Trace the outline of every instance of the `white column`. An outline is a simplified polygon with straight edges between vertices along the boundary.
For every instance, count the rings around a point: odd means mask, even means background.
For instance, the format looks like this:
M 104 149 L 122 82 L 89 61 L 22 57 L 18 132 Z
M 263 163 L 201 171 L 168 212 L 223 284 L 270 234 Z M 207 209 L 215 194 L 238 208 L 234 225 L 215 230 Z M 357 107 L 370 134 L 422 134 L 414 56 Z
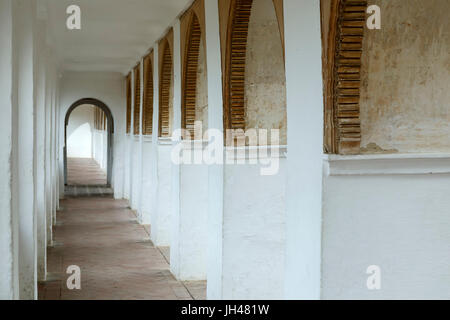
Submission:
M 286 226 L 287 230 L 285 290 L 287 299 L 320 299 L 320 293 L 322 189 L 323 125 L 323 102 L 322 79 L 320 10 L 320 2 L 308 0 L 284 0 L 284 7 L 286 56 L 287 115 L 288 123 L 287 129 L 288 143 L 288 170 L 286 216 Z
M 222 299 L 222 260 L 223 238 L 222 234 L 223 224 L 223 201 L 224 169 L 223 165 L 210 165 L 208 175 L 208 182 L 209 188 L 208 199 L 208 245 L 207 272 L 207 299 Z M 221 58 L 219 24 L 218 0 L 205 1 L 206 31 L 207 72 L 208 82 L 208 127 L 211 129 L 217 129 L 223 132 L 223 112 Z M 222 148 L 223 137 L 215 137 L 215 139 L 220 139 Z M 210 133 L 209 140 L 213 138 Z
M 170 261 L 170 268 L 172 273 L 178 280 L 180 277 L 180 219 L 180 166 L 172 162 L 172 175 L 171 173 L 172 185 L 171 195 L 172 203 L 171 209 L 172 211 L 172 217 Z M 173 45 L 174 86 L 173 121 L 173 128 L 174 132 L 181 128 L 181 72 L 180 33 L 181 33 L 179 20 L 178 19 L 173 27 L 174 44 Z M 181 136 L 173 134 L 172 137 L 172 149 L 180 142 Z
M 60 102 L 60 88 L 59 84 L 62 76 L 58 68 L 57 72 L 56 85 L 56 115 L 55 113 L 56 121 L 55 119 L 56 125 L 56 129 L 55 127 L 56 132 L 55 151 L 55 179 L 56 201 L 56 206 L 55 210 L 60 210 L 60 179 L 62 171 L 61 172 L 60 161 L 61 151 L 60 144 L 61 120 L 60 109 L 61 111 Z
M 134 183 L 133 179 L 134 173 L 133 163 L 134 141 L 134 109 L 135 99 L 134 95 L 135 91 L 135 82 L 134 67 L 131 72 L 131 101 L 130 124 L 130 130 L 128 139 L 129 151 L 128 155 L 129 161 L 129 201 L 130 207 L 132 207 L 133 199 L 133 187 Z
M 58 75 L 56 69 L 55 71 L 54 82 L 52 88 L 52 110 L 51 119 L 52 123 L 51 128 L 52 126 L 51 145 L 51 178 L 52 208 L 51 206 L 52 214 L 52 223 L 56 225 L 56 209 L 57 205 L 56 196 L 56 184 L 55 184 L 57 172 L 56 170 L 57 166 L 56 161 L 56 155 L 58 148 L 56 141 L 58 120 L 56 116 L 57 112 L 57 108 L 58 108 L 56 100 L 57 94 L 57 85 L 56 83 L 58 79 Z
M 0 121 L 0 211 L 0 255 L 1 259 L 0 266 L 0 300 L 9 299 L 14 299 L 18 297 L 18 276 L 17 263 L 15 263 L 15 255 L 14 236 L 18 233 L 14 221 L 13 205 L 11 200 L 12 194 L 12 187 L 11 183 L 12 173 L 12 165 L 11 161 L 12 153 L 12 117 L 13 109 L 12 92 L 13 88 L 12 83 L 12 54 L 13 50 L 12 35 L 13 29 L 12 22 L 12 0 L 0 0 L 0 48 L 0 71 L 0 110 L 1 114 Z
M 13 124 L 15 128 L 14 138 L 16 157 L 13 156 L 15 171 L 13 177 L 14 190 L 13 195 L 19 219 L 19 293 L 20 299 L 36 299 L 37 295 L 36 226 L 36 219 L 34 166 L 35 130 L 35 97 L 34 74 L 35 66 L 34 62 L 35 54 L 34 40 L 35 10 L 34 2 L 19 0 L 14 2 L 14 11 L 18 18 L 14 20 L 15 32 L 14 42 L 16 51 L 13 75 L 16 74 L 17 86 L 17 99 L 18 107 L 13 118 Z
M 150 191 L 151 203 L 150 222 L 152 231 L 151 236 L 152 241 L 155 241 L 155 232 L 152 232 L 156 226 L 157 222 L 156 212 L 157 214 L 157 196 L 158 174 L 158 157 L 159 115 L 159 44 L 155 42 L 154 49 L 153 78 L 154 92 L 153 115 L 152 141 L 151 162 L 151 189 Z
M 46 212 L 47 242 L 47 246 L 52 246 L 52 227 L 53 223 L 52 214 L 52 200 L 51 198 L 52 194 L 51 190 L 52 186 L 51 180 L 52 164 L 51 150 L 52 148 L 51 144 L 52 126 L 51 116 L 53 111 L 52 104 L 52 95 L 54 83 L 54 72 L 53 68 L 51 64 L 51 53 L 48 49 L 46 58 L 47 64 L 46 88 L 45 105 L 46 122 L 45 137 L 45 170 L 46 174 L 45 179 Z
M 142 172 L 143 160 L 142 158 L 143 154 L 143 120 L 143 113 L 144 107 L 143 105 L 144 101 L 143 96 L 144 98 L 144 60 L 142 57 L 140 64 L 140 110 L 139 117 L 140 115 L 139 128 L 139 134 L 138 157 L 138 178 L 137 185 L 139 191 L 138 194 L 138 202 L 137 200 L 138 206 L 137 211 L 140 223 L 144 222 L 143 221 L 142 210 L 142 196 L 143 192 L 142 188 L 143 184 Z
M 35 152 L 36 162 L 36 192 L 37 222 L 37 262 L 38 266 L 37 275 L 39 281 L 44 281 L 46 277 L 47 235 L 46 205 L 45 182 L 46 173 L 45 168 L 45 152 L 46 120 L 45 107 L 46 99 L 45 95 L 46 91 L 46 73 L 45 48 L 41 45 L 38 52 L 37 78 L 36 115 L 36 148 Z M 45 26 L 41 21 L 38 28 L 39 31 L 38 44 L 45 44 L 45 35 L 42 31 Z

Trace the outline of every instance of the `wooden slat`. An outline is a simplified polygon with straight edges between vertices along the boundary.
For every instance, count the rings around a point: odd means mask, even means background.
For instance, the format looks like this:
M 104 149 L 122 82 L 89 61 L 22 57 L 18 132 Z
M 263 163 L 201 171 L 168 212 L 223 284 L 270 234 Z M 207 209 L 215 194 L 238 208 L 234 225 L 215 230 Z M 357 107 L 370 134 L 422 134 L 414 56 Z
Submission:
M 227 84 L 228 88 L 225 115 L 225 129 L 240 129 L 245 130 L 245 69 L 247 46 L 248 30 L 253 0 L 235 0 L 230 29 L 228 56 L 228 75 Z
M 126 111 L 126 133 L 130 133 L 131 125 L 131 73 L 127 75 L 126 82 L 126 96 L 127 100 Z
M 335 127 L 337 131 L 335 135 L 336 145 L 335 151 L 342 154 L 359 153 L 361 136 L 360 117 L 360 97 L 362 45 L 364 32 L 365 11 L 367 7 L 367 0 L 341 0 L 339 8 L 336 31 L 336 35 L 334 69 L 334 108 L 333 106 L 334 114 Z
M 154 94 L 153 89 L 154 91 L 153 82 L 153 64 L 152 60 L 153 52 L 151 52 L 144 60 L 144 85 L 143 108 L 144 106 L 143 115 L 143 135 L 152 135 L 153 117 L 153 106 Z
M 163 57 L 160 80 L 160 87 L 159 110 L 159 137 L 170 137 L 170 111 L 169 107 L 170 101 L 170 93 L 172 78 L 172 54 L 167 39 L 164 43 L 164 50 Z
M 190 133 L 190 138 L 193 139 L 194 135 L 194 127 L 196 116 L 197 77 L 199 53 L 200 53 L 200 45 L 202 40 L 202 36 L 199 21 L 195 13 L 193 13 L 188 33 L 188 37 L 186 54 L 184 66 L 184 92 L 182 108 L 182 127 Z
M 140 90 L 141 92 L 140 85 L 140 65 L 139 65 L 135 67 L 134 72 L 134 79 L 135 83 L 134 92 L 134 132 L 135 135 L 138 135 L 140 130 Z

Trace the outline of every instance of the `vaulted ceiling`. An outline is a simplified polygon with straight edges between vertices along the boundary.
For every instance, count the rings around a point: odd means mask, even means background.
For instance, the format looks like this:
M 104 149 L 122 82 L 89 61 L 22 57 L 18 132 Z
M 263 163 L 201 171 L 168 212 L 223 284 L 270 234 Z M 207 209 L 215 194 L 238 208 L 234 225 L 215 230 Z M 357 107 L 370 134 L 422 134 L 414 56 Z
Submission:
M 38 8 L 40 17 L 48 22 L 49 41 L 59 60 L 63 70 L 78 71 L 111 71 L 125 73 L 129 71 L 153 44 L 173 22 L 180 12 L 190 4 L 191 0 L 38 0 Z M 81 30 L 67 30 L 66 21 L 69 16 L 66 12 L 66 8 L 73 3 L 81 7 Z

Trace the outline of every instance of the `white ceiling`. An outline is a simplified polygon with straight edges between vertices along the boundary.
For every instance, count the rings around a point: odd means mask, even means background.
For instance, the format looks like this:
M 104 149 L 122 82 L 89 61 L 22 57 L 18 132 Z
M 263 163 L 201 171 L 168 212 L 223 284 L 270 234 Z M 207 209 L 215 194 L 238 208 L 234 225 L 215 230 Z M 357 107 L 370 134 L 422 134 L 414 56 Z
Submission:
M 47 19 L 50 42 L 61 64 L 62 70 L 79 71 L 110 71 L 126 73 L 132 68 L 152 45 L 155 41 L 159 39 L 176 18 L 187 6 L 192 0 L 38 0 L 40 4 L 44 4 L 44 8 L 40 7 L 41 14 Z M 75 3 L 81 7 L 81 30 L 67 30 L 66 25 L 66 7 Z

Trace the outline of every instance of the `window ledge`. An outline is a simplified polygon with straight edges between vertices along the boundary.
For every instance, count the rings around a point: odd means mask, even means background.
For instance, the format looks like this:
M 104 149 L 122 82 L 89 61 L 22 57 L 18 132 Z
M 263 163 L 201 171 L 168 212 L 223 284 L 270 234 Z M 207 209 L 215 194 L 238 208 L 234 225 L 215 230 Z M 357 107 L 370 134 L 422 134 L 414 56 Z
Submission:
M 324 155 L 325 174 L 331 176 L 360 175 L 416 175 L 441 174 L 450 173 L 450 153 L 431 153 L 429 154 L 386 154 L 364 155 L 351 155 L 347 156 L 339 155 Z
M 167 137 L 159 137 L 158 140 L 158 144 L 161 145 L 169 145 L 171 146 L 173 144 L 172 139 L 171 137 L 165 138 Z

